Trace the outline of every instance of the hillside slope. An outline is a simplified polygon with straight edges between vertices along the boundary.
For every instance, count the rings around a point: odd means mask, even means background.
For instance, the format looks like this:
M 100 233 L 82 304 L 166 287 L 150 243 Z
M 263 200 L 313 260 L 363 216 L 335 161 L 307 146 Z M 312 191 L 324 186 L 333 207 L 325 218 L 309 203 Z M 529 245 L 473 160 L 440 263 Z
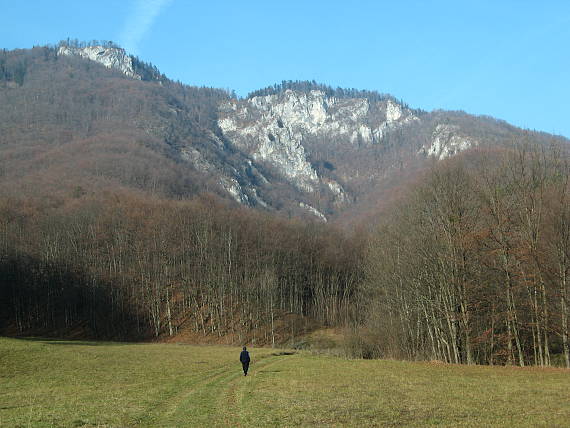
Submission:
M 428 113 L 410 108 L 391 96 L 368 91 L 332 88 L 312 82 L 284 82 L 239 99 L 224 90 L 191 87 L 171 81 L 156 69 L 113 45 L 64 45 L 0 53 L 0 330 L 5 334 L 137 340 L 192 337 L 219 343 L 286 343 L 318 327 L 363 326 L 361 355 L 386 355 L 410 358 L 432 358 L 450 362 L 511 363 L 515 340 L 518 364 L 549 364 L 563 357 L 570 368 L 566 296 L 568 263 L 567 140 L 550 135 L 527 132 L 491 118 L 441 111 Z M 399 320 L 417 317 L 409 325 Z
M 368 91 L 336 89 L 310 82 L 287 82 L 257 91 L 245 99 L 237 99 L 226 91 L 188 86 L 170 81 L 154 67 L 128 55 L 116 45 L 76 46 L 63 44 L 58 47 L 41 47 L 28 50 L 4 51 L 0 53 L 0 189 L 57 194 L 63 197 L 80 194 L 87 189 L 122 186 L 174 198 L 185 198 L 203 192 L 213 192 L 247 206 L 320 220 L 342 219 L 343 212 L 353 216 L 376 209 L 404 182 L 432 163 L 476 147 L 500 145 L 523 136 L 527 132 L 488 117 L 475 117 L 459 112 L 436 111 L 429 113 L 412 109 L 391 96 Z M 532 139 L 545 142 L 558 138 L 546 134 L 532 133 Z

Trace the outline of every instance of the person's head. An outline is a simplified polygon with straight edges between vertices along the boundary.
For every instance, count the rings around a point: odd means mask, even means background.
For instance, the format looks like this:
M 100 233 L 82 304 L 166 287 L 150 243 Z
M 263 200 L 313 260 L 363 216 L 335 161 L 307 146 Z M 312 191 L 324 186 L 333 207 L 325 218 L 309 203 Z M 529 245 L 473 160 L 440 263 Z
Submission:
M 246 351 L 246 346 L 243 346 L 243 351 Z

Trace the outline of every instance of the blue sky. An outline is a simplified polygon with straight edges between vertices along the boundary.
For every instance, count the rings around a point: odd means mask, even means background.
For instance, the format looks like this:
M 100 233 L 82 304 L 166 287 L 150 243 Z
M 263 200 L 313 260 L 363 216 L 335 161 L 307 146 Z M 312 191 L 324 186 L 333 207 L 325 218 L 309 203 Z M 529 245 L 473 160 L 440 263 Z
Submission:
M 57 0 L 0 0 L 2 15 L 0 30 L 0 47 L 10 49 L 55 43 L 65 38 L 114 40 L 144 60 L 151 62 L 169 77 L 190 84 L 234 89 L 240 95 L 283 80 L 314 80 L 334 86 L 376 90 L 401 98 L 411 106 L 427 110 L 438 109 L 464 110 L 469 113 L 491 115 L 522 127 L 570 136 L 570 1 L 485 1 L 440 1 L 290 0 L 286 2 L 263 1 L 119 0 Z

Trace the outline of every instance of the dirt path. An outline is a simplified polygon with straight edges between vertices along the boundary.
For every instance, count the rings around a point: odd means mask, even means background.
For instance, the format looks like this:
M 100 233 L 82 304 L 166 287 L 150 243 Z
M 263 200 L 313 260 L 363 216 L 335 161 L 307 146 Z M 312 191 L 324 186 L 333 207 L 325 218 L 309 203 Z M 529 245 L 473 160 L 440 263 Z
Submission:
M 283 356 L 276 353 L 254 360 L 247 377 L 243 376 L 239 363 L 222 366 L 205 373 L 197 382 L 192 384 L 185 390 L 169 398 L 165 404 L 165 408 L 157 422 L 159 426 L 166 427 L 181 426 L 179 425 L 212 427 L 219 426 L 240 426 L 240 406 L 243 402 L 245 389 L 250 382 L 255 381 L 255 377 L 264 369 L 278 363 Z

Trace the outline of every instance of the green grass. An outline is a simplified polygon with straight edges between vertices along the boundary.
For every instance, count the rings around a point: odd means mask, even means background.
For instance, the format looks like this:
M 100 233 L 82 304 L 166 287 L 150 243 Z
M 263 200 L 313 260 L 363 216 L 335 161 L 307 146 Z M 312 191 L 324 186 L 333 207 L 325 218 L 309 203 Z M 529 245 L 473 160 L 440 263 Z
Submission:
M 10 339 L 0 338 L 0 427 L 134 427 L 301 426 L 472 426 L 525 426 L 570 427 L 570 372 L 560 369 L 523 369 L 499 367 L 473 367 L 391 361 L 350 360 L 306 353 L 282 356 L 272 349 L 251 349 L 253 361 L 249 377 L 242 376 L 238 360 L 239 348 L 161 344 L 128 344 Z

